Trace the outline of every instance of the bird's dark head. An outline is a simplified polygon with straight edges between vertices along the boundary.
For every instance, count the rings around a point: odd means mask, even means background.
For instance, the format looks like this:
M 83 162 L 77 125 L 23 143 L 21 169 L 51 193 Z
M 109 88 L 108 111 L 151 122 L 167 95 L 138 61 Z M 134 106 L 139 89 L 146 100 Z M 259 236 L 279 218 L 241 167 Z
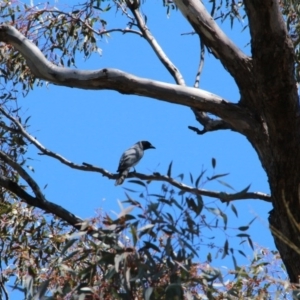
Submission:
M 150 142 L 146 141 L 141 141 L 140 143 L 142 144 L 143 150 L 151 149 L 155 149 L 155 148 Z

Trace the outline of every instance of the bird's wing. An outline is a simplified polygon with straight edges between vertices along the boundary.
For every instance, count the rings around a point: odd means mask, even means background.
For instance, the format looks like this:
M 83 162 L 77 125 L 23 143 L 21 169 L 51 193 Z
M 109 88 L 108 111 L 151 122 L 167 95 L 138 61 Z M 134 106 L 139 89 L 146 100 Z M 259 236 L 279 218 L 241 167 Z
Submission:
M 119 164 L 119 166 L 117 172 L 121 172 L 128 168 L 130 168 L 136 165 L 142 157 L 143 155 L 143 151 L 138 145 L 134 145 L 134 146 L 125 151 L 121 157 Z

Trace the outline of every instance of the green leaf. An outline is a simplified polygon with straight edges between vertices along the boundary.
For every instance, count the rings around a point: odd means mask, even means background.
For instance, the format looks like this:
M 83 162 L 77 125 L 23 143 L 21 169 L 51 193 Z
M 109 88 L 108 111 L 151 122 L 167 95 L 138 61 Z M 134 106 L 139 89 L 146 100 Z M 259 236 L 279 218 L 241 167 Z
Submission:
M 238 268 L 235 256 L 233 254 L 232 257 L 235 270 L 239 269 Z M 237 277 L 237 274 L 236 275 Z
M 168 168 L 167 175 L 169 177 L 171 177 L 172 165 L 172 160 L 171 163 L 170 163 Z
M 241 231 L 245 231 L 249 229 L 249 226 L 241 226 L 237 228 Z
M 228 251 L 229 247 L 229 243 L 227 239 L 226 240 L 223 248 L 223 252 L 222 259 L 223 259 L 229 254 Z
M 174 198 L 173 200 L 172 198 L 171 203 L 174 203 L 179 209 L 183 210 L 183 208 Z
M 232 203 L 231 205 L 231 209 L 234 213 L 236 216 L 237 217 L 238 217 L 238 213 L 234 205 Z
M 143 248 L 150 249 L 152 249 L 158 252 L 161 252 L 159 248 L 155 244 L 145 241 L 142 242 L 145 244 Z
M 231 188 L 230 189 L 235 191 L 235 190 L 231 185 L 226 182 L 221 180 L 217 180 L 218 182 L 224 186 L 229 187 L 227 188 Z
M 212 213 L 217 216 L 221 216 L 222 214 L 221 210 L 217 208 L 206 207 L 206 209 Z
M 178 177 L 179 177 L 182 182 L 184 178 L 184 174 L 182 173 L 177 176 Z
M 221 213 L 221 217 L 223 218 L 224 226 L 224 230 L 228 229 L 227 228 L 227 225 L 228 219 L 226 214 L 222 212 Z
M 182 196 L 183 195 L 187 192 L 183 190 L 180 190 L 178 193 L 178 195 Z
M 248 241 L 252 249 L 253 251 L 254 249 L 253 243 L 250 237 L 248 237 Z
M 235 199 L 239 198 L 243 198 L 244 196 L 248 191 L 251 185 L 248 185 L 246 188 L 239 192 L 231 195 L 234 196 Z
M 199 183 L 200 181 L 204 174 L 205 174 L 206 170 L 203 170 L 200 174 L 196 180 L 195 185 L 198 189 Z
M 190 180 L 193 185 L 193 176 L 190 172 Z
M 248 238 L 249 236 L 249 234 L 241 233 L 236 235 L 238 237 L 244 237 Z
M 211 181 L 218 178 L 227 176 L 228 174 L 229 176 L 229 173 L 225 173 L 223 174 L 218 174 L 211 177 L 207 177 L 208 180 Z
M 138 229 L 138 231 L 142 231 L 140 232 L 145 231 L 151 229 L 156 225 L 153 224 L 148 224 Z
M 198 195 L 196 196 L 197 200 L 197 210 L 196 214 L 197 216 L 200 215 L 203 209 L 204 205 L 203 200 L 201 195 Z
M 215 168 L 216 166 L 216 159 L 214 158 L 212 158 L 212 167 Z
M 136 184 L 140 185 L 144 187 L 146 187 L 146 184 L 143 182 L 139 180 L 128 180 L 127 182 Z

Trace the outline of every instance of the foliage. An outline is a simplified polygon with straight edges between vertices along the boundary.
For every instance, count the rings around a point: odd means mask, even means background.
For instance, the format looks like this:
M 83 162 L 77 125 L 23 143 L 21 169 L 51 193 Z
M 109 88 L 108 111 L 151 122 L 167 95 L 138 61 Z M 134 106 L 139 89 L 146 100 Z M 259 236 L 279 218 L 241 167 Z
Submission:
M 248 267 L 238 266 L 236 255 L 246 256 L 241 249 L 230 246 L 231 242 L 227 237 L 235 235 L 241 244 L 248 242 L 253 249 L 253 243 L 247 231 L 253 220 L 240 226 L 230 227 L 226 209 L 238 218 L 238 212 L 231 202 L 220 208 L 216 201 L 204 204 L 202 197 L 193 195 L 165 184 L 161 186 L 160 194 L 149 194 L 150 184 L 131 179 L 131 183 L 142 189 L 138 196 L 144 204 L 127 194 L 127 199 L 122 202 L 130 205 L 126 208 L 120 203 L 121 212 L 115 220 L 100 211 L 94 218 L 83 222 L 79 231 L 58 218 L 45 215 L 41 210 L 31 207 L 20 201 L 18 197 L 6 191 L 3 194 L 0 225 L 2 269 L 2 295 L 7 294 L 5 284 L 14 278 L 14 284 L 8 286 L 22 291 L 27 299 L 104 299 L 159 299 L 183 299 L 183 294 L 188 299 L 217 298 L 221 299 L 230 295 L 237 297 L 252 297 L 259 294 L 271 295 L 275 293 L 286 294 L 287 287 L 285 281 L 277 282 L 275 275 L 270 276 L 267 269 L 272 260 L 265 261 L 265 256 L 260 254 L 255 256 Z M 6 124 L 2 120 L 1 128 L 7 128 L 7 135 L 4 140 L 9 150 L 20 149 L 26 144 L 22 139 L 16 139 L 19 133 L 11 130 L 12 124 Z M 213 174 L 207 177 L 204 170 L 196 179 L 190 174 L 190 181 L 195 187 L 202 186 L 212 181 L 218 181 L 231 189 L 230 185 L 219 179 L 227 174 Z M 230 255 L 234 263 L 234 269 L 223 272 L 213 266 L 214 260 L 226 257 Z M 214 238 L 216 229 L 226 235 L 223 245 L 215 245 Z M 172 162 L 167 171 L 167 176 L 172 176 Z M 216 169 L 216 160 L 212 159 L 212 167 Z M 6 173 L 6 177 L 13 178 L 14 173 Z M 9 151 L 9 156 L 18 161 L 21 157 L 13 157 Z M 18 140 L 18 144 L 12 144 L 11 140 Z M 184 174 L 178 175 L 183 180 Z M 131 189 L 130 193 L 138 193 Z M 205 248 L 209 251 L 204 255 Z M 8 136 L 13 135 L 13 139 Z
M 289 297 L 289 292 L 297 287 L 288 284 L 281 266 L 277 265 L 280 260 L 278 253 L 255 247 L 247 231 L 253 220 L 235 227 L 229 226 L 228 210 L 232 212 L 230 219 L 239 216 L 234 204 L 229 202 L 222 206 L 213 201 L 209 204 L 198 195 L 188 193 L 182 188 L 175 189 L 164 183 L 159 194 L 150 194 L 150 183 L 134 180 L 130 182 L 143 189 L 138 197 L 128 195 L 122 203 L 129 204 L 125 209 L 120 202 L 121 212 L 116 220 L 101 212 L 91 220 L 83 222 L 79 230 L 58 217 L 46 215 L 47 211 L 40 210 L 24 203 L 22 198 L 2 187 L 0 195 L 0 214 L 1 294 L 7 298 L 6 283 L 15 278 L 13 287 L 21 290 L 28 299 L 40 298 L 55 299 L 170 299 L 205 299 L 241 299 Z M 20 2 L 4 0 L 0 5 L 0 17 L 6 23 L 14 26 L 40 48 L 48 59 L 55 64 L 68 67 L 76 67 L 77 52 L 87 59 L 94 53 L 102 54 L 97 40 L 108 36 L 113 31 L 141 35 L 136 20 L 131 16 L 125 1 L 86 1 L 76 6 L 60 8 L 48 5 L 29 6 Z M 35 84 L 42 85 L 30 72 L 24 57 L 7 44 L 2 44 L 0 49 L 1 105 L 27 129 L 29 118 L 22 120 L 15 95 L 21 90 L 25 96 Z M 30 169 L 26 152 L 29 143 L 14 124 L 1 116 L 0 121 L 1 178 L 17 184 L 26 192 L 30 187 L 20 177 L 20 168 L 14 167 L 14 163 Z M 292 1 L 281 1 L 282 11 L 290 34 L 294 42 L 296 58 L 295 63 L 297 81 L 300 81 L 299 22 L 300 6 Z M 235 20 L 244 21 L 243 2 L 211 0 L 211 14 L 222 21 L 229 17 L 232 24 Z M 241 247 L 231 246 L 233 235 L 242 245 L 249 244 L 254 251 L 254 257 L 247 266 L 240 266 L 236 255 L 245 256 Z M 190 174 L 191 185 L 197 188 L 212 180 L 219 180 L 227 174 L 215 174 L 205 179 L 203 171 L 196 179 Z M 109 29 L 105 18 L 112 10 L 117 11 L 125 21 L 121 26 Z M 229 257 L 233 260 L 233 269 L 219 270 L 213 266 L 214 260 Z M 222 245 L 216 245 L 213 241 L 216 229 L 222 232 L 225 238 Z M 168 13 L 177 6 L 171 1 L 164 1 Z M 172 163 L 166 175 L 172 177 Z M 213 169 L 217 165 L 213 159 Z M 211 237 L 207 232 L 214 232 Z M 203 249 L 208 249 L 203 256 Z M 247 192 L 245 188 L 240 194 Z
M 181 300 L 183 294 L 189 299 L 215 298 L 222 299 L 229 295 L 251 299 L 258 295 L 271 296 L 275 294 L 286 295 L 289 287 L 286 281 L 277 279 L 283 275 L 275 264 L 279 258 L 278 253 L 273 253 L 274 257 L 266 259 L 268 250 L 263 249 L 256 253 L 249 266 L 238 266 L 236 253 L 245 256 L 242 250 L 231 248 L 228 238 L 223 245 L 216 245 L 213 241 L 214 237 L 207 237 L 208 233 L 218 229 L 228 236 L 232 235 L 227 230 L 233 231 L 242 244 L 247 240 L 253 248 L 251 238 L 246 232 L 250 224 L 228 229 L 227 215 L 217 207 L 203 205 L 202 197 L 194 198 L 163 184 L 160 195 L 148 194 L 148 185 L 138 181 L 132 181 L 136 185 L 144 187 L 144 191 L 139 197 L 146 202 L 145 206 L 128 195 L 123 202 L 130 205 L 124 209 L 120 202 L 121 211 L 116 220 L 100 211 L 97 216 L 82 225 L 83 231 L 76 231 L 60 220 L 47 217 L 40 211 L 16 202 L 11 209 L 1 213 L 1 256 L 6 266 L 1 272 L 6 280 L 15 277 L 14 287 L 24 292 L 28 300 L 37 295 L 39 299 L 48 291 L 48 299 L 76 299 L 76 295 L 84 295 L 83 299 L 113 299 L 140 299 L 176 299 L 175 295 Z M 235 268 L 222 271 L 213 267 L 213 261 L 231 255 Z M 205 258 L 200 260 L 199 253 Z M 209 251 L 204 255 L 205 247 Z

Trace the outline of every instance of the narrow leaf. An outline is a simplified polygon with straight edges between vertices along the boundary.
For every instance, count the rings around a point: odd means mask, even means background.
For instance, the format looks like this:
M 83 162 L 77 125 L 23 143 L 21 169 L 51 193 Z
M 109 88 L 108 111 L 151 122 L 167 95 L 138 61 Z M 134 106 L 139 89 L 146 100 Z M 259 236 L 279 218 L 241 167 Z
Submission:
M 227 239 L 226 240 L 223 248 L 223 252 L 222 259 L 226 257 L 229 253 L 228 254 L 229 243 Z
M 234 213 L 236 216 L 237 217 L 238 217 L 238 213 L 236 208 L 232 203 L 231 205 L 231 209 Z
M 128 180 L 127 182 L 136 184 L 140 185 L 144 187 L 146 187 L 146 184 L 143 182 L 139 180 Z
M 253 243 L 250 237 L 248 237 L 248 241 L 252 249 L 253 251 L 254 249 Z
M 242 237 L 240 238 L 244 237 L 248 238 L 249 236 L 249 234 L 241 233 L 236 235 L 238 237 Z
M 173 164 L 172 160 L 171 163 L 170 163 L 168 168 L 167 175 L 169 177 L 171 177 L 172 167 L 172 162 Z
M 212 167 L 215 168 L 216 166 L 216 159 L 214 158 L 212 158 Z
M 193 176 L 190 172 L 190 180 L 193 185 Z
M 206 170 L 203 170 L 200 174 L 196 180 L 195 185 L 197 188 L 199 185 L 199 183 L 204 174 L 205 174 Z
M 144 240 L 144 244 L 145 244 L 143 248 L 145 247 L 147 249 L 152 249 L 158 252 L 160 252 L 160 250 L 157 246 L 152 243 L 145 241 Z
M 248 191 L 251 185 L 248 185 L 246 188 L 239 192 L 231 195 L 234 196 L 234 199 L 243 198 L 244 196 Z
M 218 178 L 227 176 L 228 174 L 229 176 L 229 173 L 225 173 L 223 174 L 218 174 L 211 177 L 207 177 L 208 180 L 211 181 Z
M 237 228 L 241 231 L 245 231 L 249 229 L 249 226 L 241 226 Z

